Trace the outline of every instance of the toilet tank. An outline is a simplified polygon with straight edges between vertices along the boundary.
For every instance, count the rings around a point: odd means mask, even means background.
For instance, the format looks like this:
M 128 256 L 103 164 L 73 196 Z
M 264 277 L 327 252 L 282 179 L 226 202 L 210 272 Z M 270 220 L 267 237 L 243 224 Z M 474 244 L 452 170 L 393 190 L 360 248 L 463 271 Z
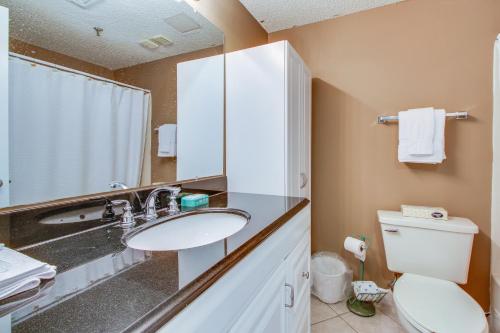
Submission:
M 478 233 L 478 227 L 470 220 L 465 218 L 451 217 L 446 221 L 419 218 L 405 217 L 399 211 L 378 211 L 378 218 L 381 226 L 387 264 L 390 271 L 402 273 L 410 273 L 437 278 L 463 284 L 467 282 L 468 273 L 474 234 Z

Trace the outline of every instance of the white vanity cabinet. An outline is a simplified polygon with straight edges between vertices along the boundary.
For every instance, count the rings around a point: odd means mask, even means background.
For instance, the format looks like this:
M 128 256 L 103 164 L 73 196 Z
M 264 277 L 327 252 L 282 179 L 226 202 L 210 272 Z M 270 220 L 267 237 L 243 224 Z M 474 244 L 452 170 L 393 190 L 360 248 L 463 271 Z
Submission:
M 251 252 L 185 309 L 158 332 L 220 332 L 255 333 L 259 332 L 278 333 L 303 333 L 310 332 L 310 205 L 308 205 Z
M 310 192 L 311 74 L 298 54 L 286 40 L 274 43 L 237 51 L 226 54 L 226 173 L 228 180 L 228 190 L 234 192 L 253 193 L 305 197 L 310 198 Z

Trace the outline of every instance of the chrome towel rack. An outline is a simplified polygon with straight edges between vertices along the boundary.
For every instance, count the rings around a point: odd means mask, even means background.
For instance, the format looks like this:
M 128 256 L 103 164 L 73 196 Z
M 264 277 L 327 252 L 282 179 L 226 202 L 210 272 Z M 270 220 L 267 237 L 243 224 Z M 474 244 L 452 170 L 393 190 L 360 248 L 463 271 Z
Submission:
M 456 119 L 468 119 L 468 112 L 462 111 L 460 112 L 446 113 L 446 117 L 448 117 Z M 380 124 L 384 124 L 390 121 L 398 121 L 400 117 L 396 116 L 378 116 L 377 119 L 377 123 Z

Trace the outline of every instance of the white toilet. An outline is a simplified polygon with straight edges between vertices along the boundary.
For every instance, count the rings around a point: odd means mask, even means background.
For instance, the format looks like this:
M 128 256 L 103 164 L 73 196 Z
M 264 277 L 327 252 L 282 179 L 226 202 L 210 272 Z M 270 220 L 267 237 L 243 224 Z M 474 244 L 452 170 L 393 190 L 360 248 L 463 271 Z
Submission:
M 404 273 L 394 285 L 394 299 L 399 318 L 404 327 L 408 332 L 467 333 L 488 333 L 488 325 L 484 312 L 477 302 L 457 285 L 466 283 L 467 279 L 474 234 L 478 233 L 478 228 L 470 219 L 452 217 L 447 221 L 443 221 L 415 218 L 403 217 L 401 212 L 391 211 L 378 211 L 378 216 L 381 226 L 388 268 L 394 272 Z

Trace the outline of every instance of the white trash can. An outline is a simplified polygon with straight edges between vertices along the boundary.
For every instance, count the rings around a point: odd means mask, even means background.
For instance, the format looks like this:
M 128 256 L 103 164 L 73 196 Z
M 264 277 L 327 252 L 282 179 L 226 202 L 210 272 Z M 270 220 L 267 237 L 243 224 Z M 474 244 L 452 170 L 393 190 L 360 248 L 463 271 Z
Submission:
M 312 284 L 311 293 L 317 297 L 322 301 L 326 303 L 336 303 L 346 299 L 351 293 L 351 285 L 353 273 L 348 267 L 346 263 L 338 254 L 324 251 L 313 254 L 311 262 Z

